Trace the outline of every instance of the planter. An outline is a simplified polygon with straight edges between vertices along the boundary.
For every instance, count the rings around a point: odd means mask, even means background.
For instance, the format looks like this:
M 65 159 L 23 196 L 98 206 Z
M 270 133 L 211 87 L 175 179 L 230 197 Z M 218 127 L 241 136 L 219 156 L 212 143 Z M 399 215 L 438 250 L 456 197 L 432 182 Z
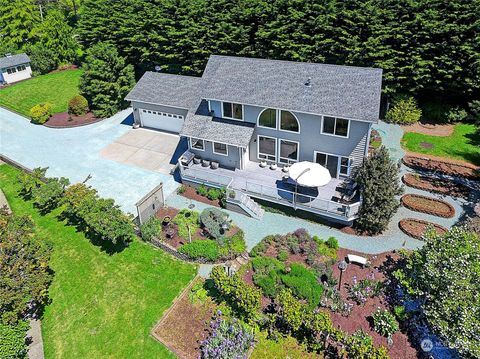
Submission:
M 211 168 L 214 169 L 218 169 L 219 167 L 219 163 L 214 161 L 212 161 L 211 164 Z
M 412 218 L 406 218 L 408 219 L 403 219 L 398 223 L 399 227 L 404 233 L 413 238 L 419 239 L 421 240 L 424 234 L 429 227 L 433 228 L 437 234 L 441 235 L 449 231 L 444 227 L 437 224 L 426 221 L 416 219 Z
M 277 170 L 278 168 L 277 164 L 274 163 L 270 165 L 270 169 L 273 170 Z
M 403 183 L 410 187 L 431 192 L 443 194 L 448 195 L 453 197 L 457 197 L 468 198 L 470 192 L 469 188 L 461 184 L 445 179 L 438 179 L 433 177 L 416 175 L 408 173 L 402 177 Z
M 202 160 L 202 167 L 209 167 L 210 165 L 210 161 L 208 160 L 204 160 L 206 159 Z
M 290 167 L 291 166 L 287 165 L 283 167 L 282 170 L 284 173 L 288 173 L 290 168 Z
M 173 229 L 168 229 L 165 233 L 166 237 L 169 239 L 170 239 L 174 238 L 175 234 L 175 230 Z
M 265 161 L 261 161 L 260 163 L 260 167 L 263 168 L 265 168 L 267 166 L 267 162 Z
M 199 157 L 195 156 L 193 159 L 194 164 L 200 164 L 202 161 L 203 160 Z
M 455 210 L 452 205 L 444 201 L 429 197 L 420 195 L 408 194 L 401 197 L 402 204 L 407 208 L 414 211 L 425 213 L 437 216 L 447 218 L 452 218 L 455 214 Z
M 164 226 L 168 226 L 171 222 L 171 217 L 169 216 L 165 216 L 162 221 L 162 225 Z

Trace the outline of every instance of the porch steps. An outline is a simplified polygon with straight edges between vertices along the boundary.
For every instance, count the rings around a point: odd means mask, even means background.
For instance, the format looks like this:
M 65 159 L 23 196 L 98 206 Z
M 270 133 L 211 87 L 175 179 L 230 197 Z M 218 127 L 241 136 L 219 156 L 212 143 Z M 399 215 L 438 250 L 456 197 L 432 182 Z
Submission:
M 263 208 L 259 205 L 250 197 L 246 194 L 242 192 L 238 191 L 235 191 L 235 203 L 239 205 L 242 209 L 252 217 L 257 219 L 260 220 L 262 219 L 265 212 Z

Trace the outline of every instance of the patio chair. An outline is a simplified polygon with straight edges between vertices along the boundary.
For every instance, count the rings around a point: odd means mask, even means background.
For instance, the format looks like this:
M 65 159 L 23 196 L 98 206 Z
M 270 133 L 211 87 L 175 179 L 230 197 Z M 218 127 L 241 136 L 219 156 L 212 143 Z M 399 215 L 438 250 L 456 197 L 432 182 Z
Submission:
M 214 169 L 218 169 L 219 167 L 219 163 L 215 161 L 211 161 L 211 168 Z
M 341 199 L 343 202 L 347 202 L 347 203 L 351 202 L 356 195 L 357 194 L 357 190 L 355 190 L 348 194 L 343 194 Z

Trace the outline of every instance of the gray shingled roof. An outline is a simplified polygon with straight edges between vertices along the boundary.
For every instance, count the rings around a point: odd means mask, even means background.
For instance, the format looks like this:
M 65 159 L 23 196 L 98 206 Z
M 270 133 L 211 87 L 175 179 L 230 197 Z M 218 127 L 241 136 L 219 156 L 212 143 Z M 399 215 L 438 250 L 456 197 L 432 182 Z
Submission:
M 202 77 L 204 81 L 202 97 L 206 99 L 219 100 L 283 109 L 294 111 L 335 116 L 367 121 L 378 121 L 379 115 L 382 75 L 382 69 L 309 63 L 222 56 L 212 55 L 209 60 Z M 305 85 L 310 77 L 310 86 Z
M 30 63 L 30 59 L 27 54 L 23 53 L 21 54 L 14 55 L 2 57 L 0 59 L 0 68 L 5 68 L 19 65 L 23 64 Z
M 136 101 L 176 107 L 187 109 L 191 108 L 193 104 L 197 103 L 200 96 L 200 83 L 202 79 L 198 77 L 174 75 L 170 74 L 150 72 L 146 72 L 126 97 L 126 101 Z
M 207 114 L 208 112 L 206 101 L 202 101 L 195 112 L 192 111 L 187 114 L 180 135 L 189 137 L 193 137 L 205 140 L 219 142 L 235 146 L 244 148 L 248 147 L 251 138 L 252 138 L 255 124 L 230 120 L 215 118 Z

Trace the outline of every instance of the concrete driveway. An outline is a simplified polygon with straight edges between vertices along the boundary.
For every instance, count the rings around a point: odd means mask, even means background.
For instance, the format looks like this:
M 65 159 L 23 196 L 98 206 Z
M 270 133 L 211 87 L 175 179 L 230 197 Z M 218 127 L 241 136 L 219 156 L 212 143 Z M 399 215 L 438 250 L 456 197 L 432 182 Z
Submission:
M 131 129 L 101 151 L 101 156 L 106 159 L 142 168 L 147 170 L 160 172 L 168 175 L 181 154 L 187 149 L 186 143 L 177 135 L 146 129 L 141 128 L 137 129 Z
M 93 177 L 87 182 L 97 189 L 100 195 L 104 197 L 114 198 L 124 211 L 136 214 L 135 204 L 138 200 L 161 182 L 164 186 L 164 192 L 166 197 L 173 193 L 178 186 L 173 177 L 160 172 L 139 167 L 107 159 L 101 155 L 101 151 L 120 138 L 131 131 L 132 118 L 130 109 L 125 110 L 109 118 L 97 123 L 81 127 L 66 129 L 54 129 L 32 124 L 24 117 L 0 107 L 0 152 L 12 159 L 30 168 L 41 166 L 49 168 L 47 175 L 68 177 L 72 183 L 83 181 L 89 174 Z

